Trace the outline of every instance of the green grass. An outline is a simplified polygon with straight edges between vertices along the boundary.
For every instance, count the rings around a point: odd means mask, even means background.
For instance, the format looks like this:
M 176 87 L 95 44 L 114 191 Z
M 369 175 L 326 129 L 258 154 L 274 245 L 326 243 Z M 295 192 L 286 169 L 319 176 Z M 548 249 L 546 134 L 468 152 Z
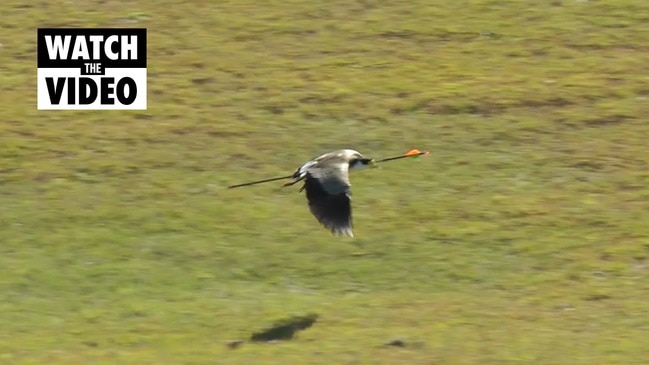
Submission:
M 649 4 L 639 0 L 557 1 L 254 1 L 73 1 L 59 2 L 7 0 L 0 9 L 0 364 L 567 364 L 646 364 L 649 278 L 649 62 Z M 140 112 L 36 111 L 36 28 L 48 26 L 133 26 L 149 28 L 149 110 Z M 377 159 L 417 148 L 431 150 L 430 157 L 393 163 L 352 175 L 356 239 L 335 238 L 317 224 L 298 189 L 279 189 L 281 183 L 228 191 L 229 184 L 289 173 L 316 154 L 349 146 Z M 321 320 L 291 341 L 226 348 L 228 340 L 245 339 L 279 319 L 315 312 Z M 411 345 L 403 349 L 380 346 L 396 337 Z

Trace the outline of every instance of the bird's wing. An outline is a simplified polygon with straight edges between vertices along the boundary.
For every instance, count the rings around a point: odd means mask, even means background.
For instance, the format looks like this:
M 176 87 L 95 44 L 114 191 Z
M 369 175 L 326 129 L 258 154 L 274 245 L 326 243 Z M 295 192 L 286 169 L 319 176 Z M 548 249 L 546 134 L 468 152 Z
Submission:
M 311 212 L 322 225 L 331 230 L 333 234 L 344 235 L 353 237 L 352 226 L 351 195 L 347 164 L 341 163 L 339 164 L 329 164 L 323 167 L 313 166 L 307 172 L 304 186 L 309 206 Z
M 307 172 L 318 181 L 326 192 L 333 195 L 348 191 L 350 189 L 351 185 L 349 178 L 349 164 L 346 162 L 333 162 L 325 160 L 315 162 L 315 164 L 307 168 Z

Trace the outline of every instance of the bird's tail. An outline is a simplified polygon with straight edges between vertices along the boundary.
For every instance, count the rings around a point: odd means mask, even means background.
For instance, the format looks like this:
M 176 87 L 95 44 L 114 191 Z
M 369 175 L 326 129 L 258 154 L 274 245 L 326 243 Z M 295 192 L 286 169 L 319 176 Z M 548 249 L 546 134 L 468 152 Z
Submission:
M 294 176 L 292 181 L 288 182 L 283 185 L 284 187 L 291 186 L 303 180 L 304 180 L 305 177 L 296 177 Z
M 316 162 L 314 161 L 309 161 L 301 166 L 297 169 L 295 171 L 292 177 L 292 181 L 285 184 L 284 183 L 284 187 L 291 186 L 305 179 L 307 175 L 308 169 L 316 164 Z M 302 192 L 304 190 L 304 186 L 298 191 Z

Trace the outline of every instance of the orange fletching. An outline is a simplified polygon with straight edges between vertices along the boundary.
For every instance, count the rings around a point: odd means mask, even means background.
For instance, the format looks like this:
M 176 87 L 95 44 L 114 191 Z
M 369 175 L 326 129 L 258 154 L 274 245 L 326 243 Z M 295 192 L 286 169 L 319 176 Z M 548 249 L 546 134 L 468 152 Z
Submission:
M 418 149 L 414 149 L 406 153 L 406 156 L 412 156 L 421 154 L 421 151 L 417 150 Z

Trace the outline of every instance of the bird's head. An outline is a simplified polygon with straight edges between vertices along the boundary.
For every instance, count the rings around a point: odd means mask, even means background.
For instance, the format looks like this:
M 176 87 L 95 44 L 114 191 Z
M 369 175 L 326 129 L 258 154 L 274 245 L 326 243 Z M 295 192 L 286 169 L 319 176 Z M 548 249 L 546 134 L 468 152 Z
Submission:
M 346 149 L 341 151 L 344 159 L 348 162 L 349 166 L 349 170 L 357 170 L 370 167 L 375 167 L 375 159 L 367 158 L 357 151 L 352 149 Z
M 375 160 L 370 158 L 366 158 L 361 156 L 362 157 L 355 158 L 351 160 L 350 161 L 350 169 L 352 169 L 356 170 L 371 167 L 371 168 L 376 167 L 376 164 Z

